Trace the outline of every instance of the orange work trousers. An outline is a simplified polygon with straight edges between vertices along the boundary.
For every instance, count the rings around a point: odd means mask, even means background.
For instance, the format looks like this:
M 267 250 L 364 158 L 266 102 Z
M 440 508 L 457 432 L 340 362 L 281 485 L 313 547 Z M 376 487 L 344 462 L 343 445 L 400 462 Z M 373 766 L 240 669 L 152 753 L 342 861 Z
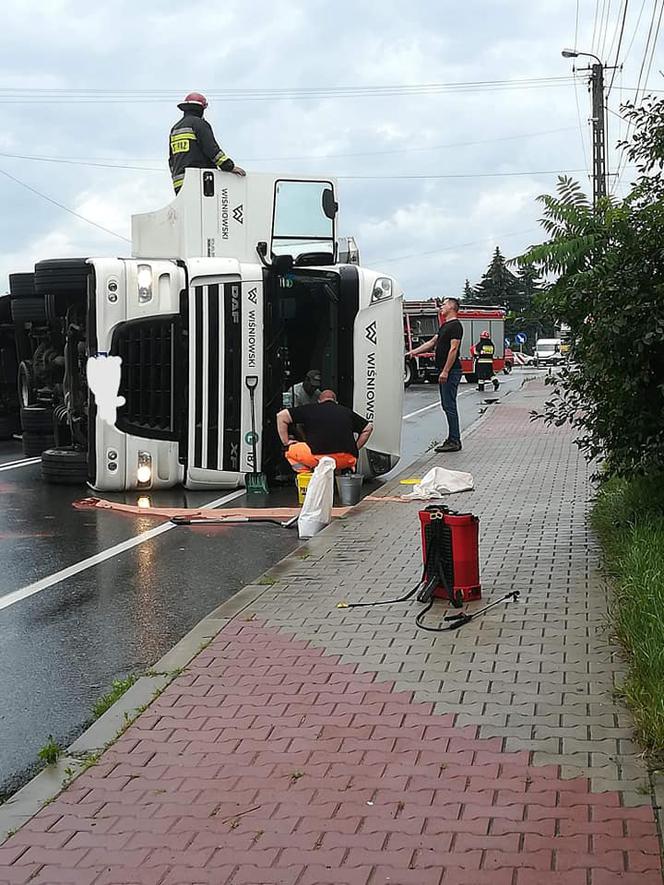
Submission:
M 309 471 L 315 469 L 322 457 L 331 457 L 335 461 L 337 469 L 350 469 L 356 466 L 357 460 L 355 457 L 347 453 L 314 454 L 306 443 L 302 442 L 298 442 L 290 445 L 284 455 L 291 466 L 297 473 Z

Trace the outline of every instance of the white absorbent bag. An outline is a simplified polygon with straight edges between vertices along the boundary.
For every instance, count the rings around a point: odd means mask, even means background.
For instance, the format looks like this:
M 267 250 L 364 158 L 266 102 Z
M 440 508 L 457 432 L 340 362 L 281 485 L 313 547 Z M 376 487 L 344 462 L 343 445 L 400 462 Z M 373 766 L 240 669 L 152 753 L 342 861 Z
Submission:
M 309 539 L 330 523 L 333 503 L 334 487 L 334 473 L 336 466 L 334 459 L 324 456 L 320 461 L 314 471 L 306 492 L 305 500 L 298 519 L 298 533 L 300 539 Z

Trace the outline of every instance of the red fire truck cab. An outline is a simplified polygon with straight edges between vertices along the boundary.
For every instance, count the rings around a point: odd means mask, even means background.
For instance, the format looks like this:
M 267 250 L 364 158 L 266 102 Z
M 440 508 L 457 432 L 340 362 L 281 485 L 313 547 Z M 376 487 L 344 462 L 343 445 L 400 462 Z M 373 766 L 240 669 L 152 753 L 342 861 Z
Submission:
M 475 383 L 476 379 L 472 347 L 479 341 L 481 332 L 488 331 L 495 346 L 494 369 L 495 373 L 511 371 L 511 365 L 506 358 L 505 348 L 504 323 L 506 313 L 505 308 L 463 305 L 460 310 L 459 315 L 464 331 L 460 352 L 461 363 L 464 376 L 469 383 Z M 435 298 L 424 301 L 403 301 L 405 352 L 408 352 L 433 337 L 444 320 L 440 314 L 439 302 Z M 404 379 L 405 386 L 422 381 L 437 381 L 438 371 L 435 365 L 434 352 L 422 354 L 405 360 Z

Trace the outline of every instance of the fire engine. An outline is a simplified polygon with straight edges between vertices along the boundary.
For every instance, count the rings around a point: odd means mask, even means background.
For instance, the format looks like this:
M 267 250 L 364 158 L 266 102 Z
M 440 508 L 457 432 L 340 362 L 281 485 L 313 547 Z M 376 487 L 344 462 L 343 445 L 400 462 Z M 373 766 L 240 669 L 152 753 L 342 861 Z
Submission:
M 488 330 L 495 346 L 494 368 L 496 372 L 503 371 L 506 375 L 511 371 L 513 364 L 513 356 L 511 351 L 505 347 L 504 324 L 506 312 L 504 308 L 467 305 L 462 305 L 458 317 L 463 326 L 464 332 L 460 350 L 460 359 L 464 376 L 469 383 L 476 383 L 476 377 L 473 357 L 471 349 L 479 340 L 481 331 Z M 440 302 L 436 299 L 418 301 L 404 301 L 404 340 L 406 353 L 434 336 L 444 320 L 440 313 Z M 433 352 L 405 359 L 404 382 L 405 386 L 424 381 L 437 382 L 438 373 Z

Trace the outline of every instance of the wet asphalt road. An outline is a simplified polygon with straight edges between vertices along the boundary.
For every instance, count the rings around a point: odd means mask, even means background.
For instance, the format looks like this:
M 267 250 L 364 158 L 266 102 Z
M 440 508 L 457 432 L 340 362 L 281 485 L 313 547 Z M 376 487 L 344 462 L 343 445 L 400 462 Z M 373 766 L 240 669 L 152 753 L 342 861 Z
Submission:
M 37 770 L 37 752 L 50 734 L 65 747 L 91 722 L 91 706 L 119 678 L 148 669 L 197 622 L 297 546 L 297 532 L 267 525 L 258 526 L 173 528 L 0 610 L 0 668 L 4 678 L 0 709 L 0 800 L 13 792 Z M 11 463 L 23 461 L 19 442 L 0 443 L 0 606 L 5 596 L 160 525 L 158 520 L 98 511 L 76 511 L 70 506 L 86 490 L 42 484 L 38 463 L 12 467 Z M 436 387 L 420 384 L 405 392 L 402 469 L 434 442 L 445 437 Z M 222 491 L 200 493 L 177 490 L 151 495 L 154 505 L 199 507 L 227 494 Z M 483 397 L 462 383 L 458 397 L 462 429 L 478 418 Z M 280 489 L 269 503 L 295 504 L 294 489 Z M 522 376 L 516 373 L 504 380 L 500 395 L 520 385 Z M 135 504 L 136 494 L 107 496 Z M 228 503 L 241 507 L 243 497 Z

